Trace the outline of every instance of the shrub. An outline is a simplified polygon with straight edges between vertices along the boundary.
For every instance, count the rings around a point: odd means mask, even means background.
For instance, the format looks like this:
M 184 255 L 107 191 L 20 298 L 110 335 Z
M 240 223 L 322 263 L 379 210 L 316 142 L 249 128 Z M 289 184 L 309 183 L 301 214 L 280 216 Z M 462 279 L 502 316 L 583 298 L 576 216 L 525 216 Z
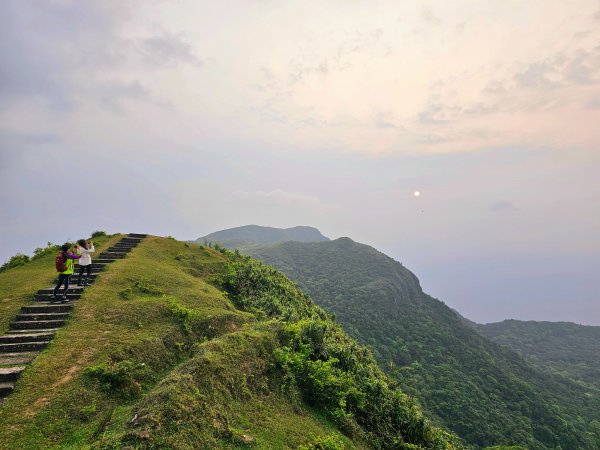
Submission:
M 336 434 L 332 433 L 332 434 L 320 436 L 312 439 L 310 443 L 306 445 L 299 446 L 298 450 L 343 450 L 346 448 L 340 436 Z
M 26 255 L 21 253 L 17 253 L 17 254 L 13 256 L 5 263 L 1 266 L 0 267 L 0 272 L 24 265 L 30 260 L 29 256 Z
M 232 300 L 241 308 L 274 319 L 273 324 L 278 330 L 279 348 L 274 351 L 274 356 L 283 381 L 283 388 L 291 392 L 298 388 L 305 400 L 325 411 L 332 421 L 348 434 L 361 436 L 369 441 L 375 448 L 451 448 L 456 441 L 455 436 L 438 429 L 433 428 L 414 401 L 399 390 L 377 366 L 373 356 L 368 350 L 351 339 L 322 309 L 317 306 L 293 283 L 278 271 L 255 260 L 226 251 L 229 260 L 217 282 L 229 293 Z
M 97 408 L 95 403 L 92 403 L 92 404 L 85 406 L 80 409 L 79 413 L 81 420 L 86 421 L 90 419 L 96 412 Z
M 95 231 L 91 234 L 91 238 L 95 238 L 102 237 L 107 235 L 107 233 L 103 231 L 101 231 L 97 230 L 99 231 Z
M 192 330 L 190 321 L 194 316 L 194 310 L 188 308 L 183 305 L 179 304 L 174 297 L 162 295 L 166 302 L 169 310 L 177 319 L 180 323 L 183 329 L 186 334 L 191 334 Z
M 217 243 L 214 243 L 213 248 L 217 251 L 218 251 L 223 254 L 228 254 L 229 252 L 226 248 Z
M 58 252 L 60 249 L 60 245 L 51 243 L 52 242 L 48 242 L 46 247 L 39 247 L 34 250 L 34 254 L 31 260 L 33 260 L 46 255 Z
M 95 366 L 91 366 L 85 369 L 85 373 L 89 376 L 98 380 L 106 391 L 115 393 L 127 398 L 135 397 L 141 393 L 142 389 L 142 381 L 149 376 L 147 367 L 145 363 L 141 363 L 131 360 L 125 360 L 117 362 L 102 363 Z

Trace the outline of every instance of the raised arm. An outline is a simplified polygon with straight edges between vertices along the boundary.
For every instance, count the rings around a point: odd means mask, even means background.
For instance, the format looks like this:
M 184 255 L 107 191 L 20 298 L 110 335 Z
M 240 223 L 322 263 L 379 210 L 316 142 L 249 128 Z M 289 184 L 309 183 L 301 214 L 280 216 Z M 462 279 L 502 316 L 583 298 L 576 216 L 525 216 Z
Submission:
M 77 259 L 81 258 L 81 255 L 76 255 L 68 252 L 66 253 L 67 259 Z
M 90 249 L 86 249 L 82 247 L 80 247 L 80 251 L 83 253 L 93 253 L 95 250 L 95 248 L 92 242 L 91 245 Z

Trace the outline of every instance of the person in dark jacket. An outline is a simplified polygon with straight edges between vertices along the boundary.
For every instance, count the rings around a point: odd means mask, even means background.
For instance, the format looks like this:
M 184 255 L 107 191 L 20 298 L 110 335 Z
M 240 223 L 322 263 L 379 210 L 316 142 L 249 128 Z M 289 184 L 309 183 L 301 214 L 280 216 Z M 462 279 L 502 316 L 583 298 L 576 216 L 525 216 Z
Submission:
M 67 297 L 67 292 L 69 288 L 69 277 L 73 274 L 74 270 L 74 260 L 80 258 L 80 255 L 73 254 L 69 252 L 71 245 L 67 243 L 61 246 L 61 251 L 63 256 L 63 260 L 66 266 L 66 270 L 62 272 L 59 272 L 58 282 L 55 288 L 51 297 L 51 303 L 53 303 L 57 300 L 57 296 L 60 286 L 64 284 L 64 291 L 62 295 L 62 303 L 65 303 L 69 301 Z

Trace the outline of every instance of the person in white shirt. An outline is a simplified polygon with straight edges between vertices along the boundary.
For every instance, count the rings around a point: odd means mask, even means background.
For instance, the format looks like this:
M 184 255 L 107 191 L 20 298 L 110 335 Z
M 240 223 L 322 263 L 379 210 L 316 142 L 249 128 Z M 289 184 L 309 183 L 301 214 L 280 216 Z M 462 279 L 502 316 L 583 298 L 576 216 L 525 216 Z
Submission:
M 86 286 L 90 285 L 88 278 L 91 274 L 92 262 L 90 253 L 93 253 L 95 250 L 93 242 L 87 242 L 81 238 L 78 243 L 77 253 L 81 255 L 81 257 L 79 260 L 79 268 L 78 285 Z M 82 285 L 82 277 L 85 271 L 87 276 L 84 279 Z

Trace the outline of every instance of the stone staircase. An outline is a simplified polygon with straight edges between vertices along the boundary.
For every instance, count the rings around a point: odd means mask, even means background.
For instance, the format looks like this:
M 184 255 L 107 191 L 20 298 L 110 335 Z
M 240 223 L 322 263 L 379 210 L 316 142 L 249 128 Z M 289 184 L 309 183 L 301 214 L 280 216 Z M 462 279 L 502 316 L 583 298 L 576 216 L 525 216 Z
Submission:
M 21 311 L 10 325 L 10 332 L 0 337 L 0 404 L 13 391 L 16 381 L 29 362 L 41 351 L 48 346 L 58 328 L 64 325 L 73 310 L 73 302 L 80 298 L 85 288 L 78 285 L 77 264 L 75 274 L 71 276 L 70 285 L 67 295 L 70 303 L 50 303 L 50 299 L 54 286 L 39 290 L 35 295 L 32 304 L 22 307 Z M 103 270 L 113 261 L 123 258 L 148 235 L 130 233 L 113 246 L 99 254 L 96 259 L 92 253 L 92 275 L 88 279 L 88 283 L 94 283 Z M 60 289 L 59 296 L 64 292 Z

